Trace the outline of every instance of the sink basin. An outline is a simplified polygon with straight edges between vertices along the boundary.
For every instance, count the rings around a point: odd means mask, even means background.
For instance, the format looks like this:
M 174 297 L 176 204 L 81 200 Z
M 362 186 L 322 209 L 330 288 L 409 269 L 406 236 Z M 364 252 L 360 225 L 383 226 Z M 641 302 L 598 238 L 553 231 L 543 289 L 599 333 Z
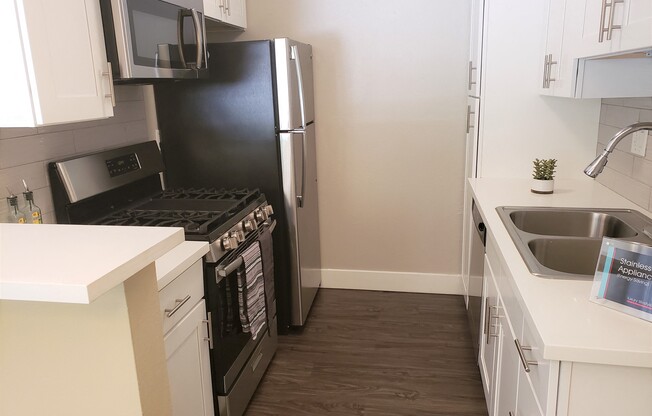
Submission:
M 592 279 L 598 262 L 603 237 L 607 237 L 652 245 L 652 240 L 643 233 L 644 228 L 652 228 L 652 220 L 635 210 L 621 209 L 606 209 L 543 207 L 498 207 L 497 211 L 523 259 L 531 273 L 541 277 L 571 279 Z
M 611 214 L 605 212 L 556 210 L 522 210 L 509 213 L 510 219 L 519 230 L 534 234 L 595 238 L 609 237 L 614 238 L 625 238 L 637 236 L 637 232 L 622 220 Z
M 559 272 L 582 275 L 588 275 L 593 276 L 596 269 L 596 264 L 600 254 L 601 240 L 595 239 L 536 239 L 529 241 L 528 248 L 538 262 L 545 267 Z

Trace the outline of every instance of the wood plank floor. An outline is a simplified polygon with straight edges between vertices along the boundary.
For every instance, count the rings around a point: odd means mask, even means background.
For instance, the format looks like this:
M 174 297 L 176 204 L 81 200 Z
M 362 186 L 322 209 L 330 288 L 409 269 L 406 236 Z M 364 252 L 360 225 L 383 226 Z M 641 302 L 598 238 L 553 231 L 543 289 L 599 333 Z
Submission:
M 278 351 L 248 408 L 246 416 L 359 415 L 390 416 L 415 415 L 487 415 L 479 371 L 475 361 L 463 301 L 461 296 L 321 289 L 317 297 L 306 326 L 302 331 L 279 337 Z

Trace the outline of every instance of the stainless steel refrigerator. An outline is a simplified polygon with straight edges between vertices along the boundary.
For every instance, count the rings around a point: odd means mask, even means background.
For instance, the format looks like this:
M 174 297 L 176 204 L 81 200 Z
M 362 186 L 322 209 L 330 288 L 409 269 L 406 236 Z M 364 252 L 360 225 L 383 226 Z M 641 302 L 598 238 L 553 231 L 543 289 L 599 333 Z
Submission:
M 156 106 L 162 151 L 166 167 L 165 180 L 168 187 L 260 188 L 273 206 L 278 225 L 273 235 L 275 286 L 280 333 L 285 333 L 290 325 L 303 326 L 321 282 L 315 127 L 313 96 L 312 47 L 286 38 L 269 40 L 212 44 L 208 45 L 210 75 L 208 80 L 193 80 L 155 85 Z

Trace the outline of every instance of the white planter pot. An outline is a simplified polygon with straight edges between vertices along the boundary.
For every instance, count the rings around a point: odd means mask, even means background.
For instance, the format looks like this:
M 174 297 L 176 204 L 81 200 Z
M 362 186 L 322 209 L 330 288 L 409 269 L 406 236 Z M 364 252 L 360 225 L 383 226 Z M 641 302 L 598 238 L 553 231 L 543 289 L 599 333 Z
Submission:
M 539 194 L 549 194 L 553 193 L 554 189 L 554 180 L 544 180 L 532 179 L 531 192 Z

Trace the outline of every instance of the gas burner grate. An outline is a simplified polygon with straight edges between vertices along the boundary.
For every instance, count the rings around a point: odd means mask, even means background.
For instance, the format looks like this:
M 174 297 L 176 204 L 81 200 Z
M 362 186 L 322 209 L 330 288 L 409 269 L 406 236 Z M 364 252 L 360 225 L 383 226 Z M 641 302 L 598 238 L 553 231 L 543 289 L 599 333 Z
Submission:
M 190 199 L 209 200 L 232 201 L 240 201 L 244 200 L 248 201 L 257 198 L 259 194 L 259 190 L 239 189 L 231 189 L 231 190 L 211 188 L 176 188 L 174 189 L 164 190 L 159 198 L 164 199 Z
M 202 235 L 206 234 L 214 227 L 221 225 L 231 215 L 227 212 L 184 211 L 171 211 L 128 209 L 108 216 L 98 222 L 98 224 L 105 225 L 151 226 L 178 227 L 182 227 L 187 234 L 197 234 Z

